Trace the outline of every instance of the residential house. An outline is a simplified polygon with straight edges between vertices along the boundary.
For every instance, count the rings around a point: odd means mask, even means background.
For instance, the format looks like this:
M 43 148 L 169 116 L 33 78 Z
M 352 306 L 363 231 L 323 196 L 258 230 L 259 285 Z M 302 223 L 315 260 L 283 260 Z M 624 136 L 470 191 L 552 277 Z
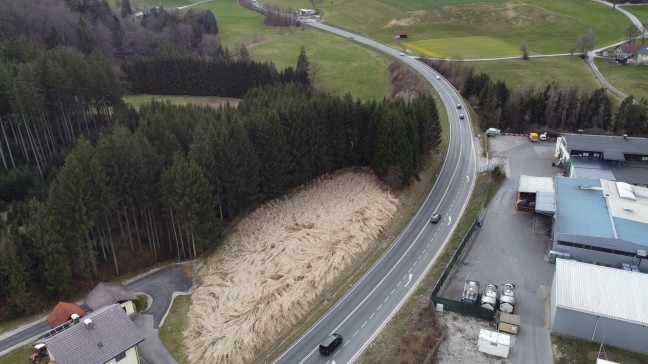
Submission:
M 129 317 L 119 305 L 104 306 L 80 319 L 76 318 L 71 326 L 45 339 L 44 343 L 49 353 L 50 361 L 59 364 L 140 364 L 137 347 L 144 339 L 143 333 L 139 331 Z
M 615 59 L 620 62 L 626 63 L 637 63 L 637 55 L 639 51 L 648 47 L 648 45 L 644 44 L 625 44 L 618 46 L 615 50 Z
M 89 292 L 84 301 L 93 312 L 104 306 L 115 304 L 120 304 L 124 309 L 128 315 L 134 313 L 134 308 L 133 301 L 138 298 L 136 294 L 128 290 L 123 284 L 115 282 L 101 282 L 90 292 Z
M 647 45 L 641 49 L 637 52 L 636 62 L 639 64 L 646 65 L 648 65 L 648 45 Z

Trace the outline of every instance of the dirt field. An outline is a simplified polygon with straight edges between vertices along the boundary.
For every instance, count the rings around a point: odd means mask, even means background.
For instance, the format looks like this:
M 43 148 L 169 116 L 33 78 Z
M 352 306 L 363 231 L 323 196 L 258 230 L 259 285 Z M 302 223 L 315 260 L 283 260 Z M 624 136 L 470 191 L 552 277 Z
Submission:
M 242 221 L 224 249 L 206 261 L 197 278 L 201 283 L 194 293 L 184 336 L 190 362 L 226 363 L 240 363 L 252 361 L 254 353 L 268 338 L 299 321 L 311 308 L 310 304 L 335 277 L 340 272 L 354 261 L 358 254 L 371 248 L 377 236 L 389 223 L 396 211 L 398 200 L 383 187 L 376 178 L 369 173 L 347 171 L 320 179 L 289 197 L 266 204 Z
M 447 326 L 447 339 L 441 344 L 437 357 L 437 362 L 450 364 L 471 363 L 486 363 L 490 364 L 503 363 L 511 363 L 505 359 L 478 352 L 477 345 L 479 334 L 479 330 L 482 328 L 494 330 L 494 323 L 482 320 L 452 312 L 446 311 L 438 315 L 439 319 Z M 514 335 L 512 335 L 512 345 L 514 345 Z

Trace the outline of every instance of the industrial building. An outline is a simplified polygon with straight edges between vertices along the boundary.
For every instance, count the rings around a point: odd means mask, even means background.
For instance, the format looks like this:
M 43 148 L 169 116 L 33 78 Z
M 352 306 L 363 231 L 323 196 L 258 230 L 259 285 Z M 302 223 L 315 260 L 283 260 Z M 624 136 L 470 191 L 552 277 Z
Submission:
M 580 338 L 591 341 L 639 352 L 648 352 L 648 301 L 645 296 L 648 291 L 648 275 L 641 273 L 583 263 L 571 260 L 557 259 L 555 273 L 552 286 L 551 305 L 551 332 Z
M 648 273 L 648 263 L 640 264 L 645 260 L 648 247 L 648 188 L 630 185 L 626 183 L 598 179 L 555 177 L 556 209 L 553 226 L 553 243 L 550 257 L 566 253 L 571 259 L 596 264 L 619 268 L 625 265 Z
M 576 134 L 565 134 L 557 138 L 554 156 L 560 159 L 559 165 L 564 168 L 564 175 L 568 177 L 597 178 L 615 181 L 626 182 L 633 185 L 648 186 L 648 139 L 624 136 L 611 136 Z

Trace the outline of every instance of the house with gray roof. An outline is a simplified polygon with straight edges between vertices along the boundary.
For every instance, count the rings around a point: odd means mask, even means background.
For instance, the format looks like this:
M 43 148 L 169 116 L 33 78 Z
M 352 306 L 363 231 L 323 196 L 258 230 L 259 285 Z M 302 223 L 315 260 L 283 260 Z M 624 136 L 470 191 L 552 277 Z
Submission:
M 130 316 L 134 311 L 133 301 L 137 300 L 137 295 L 126 288 L 123 284 L 116 282 L 101 282 L 91 291 L 85 297 L 84 301 L 90 309 L 94 311 L 104 306 L 115 304 L 121 304 Z
M 139 363 L 137 345 L 144 340 L 144 334 L 140 332 L 120 305 L 114 304 L 108 306 L 104 306 L 80 319 L 75 319 L 72 325 L 60 332 L 44 340 L 49 353 L 50 361 L 59 364 L 88 364 Z
M 630 185 L 626 183 L 599 179 L 555 177 L 556 199 L 556 211 L 554 216 L 552 252 L 566 254 L 572 259 L 580 261 L 619 268 L 631 265 L 642 271 L 648 272 L 648 263 L 641 264 L 646 258 L 648 247 L 648 188 Z
M 558 138 L 556 142 L 555 157 L 559 158 L 561 163 L 565 169 L 564 175 L 570 177 L 598 178 L 622 182 L 640 186 L 648 186 L 648 139 L 635 137 L 621 136 L 612 136 L 577 134 L 565 134 Z

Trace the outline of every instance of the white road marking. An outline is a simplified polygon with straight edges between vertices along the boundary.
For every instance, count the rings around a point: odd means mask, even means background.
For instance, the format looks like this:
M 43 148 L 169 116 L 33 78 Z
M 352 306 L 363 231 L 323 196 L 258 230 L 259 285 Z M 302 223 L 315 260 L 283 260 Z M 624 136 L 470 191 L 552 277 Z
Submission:
M 452 219 L 450 215 L 448 221 L 449 219 L 448 224 L 449 226 L 451 223 L 451 221 Z
M 380 310 L 382 306 L 382 303 L 377 309 L 376 311 Z
M 402 282 L 403 281 L 400 281 L 397 286 L 398 288 Z
M 367 321 L 365 321 L 361 326 L 362 329 L 367 323 Z
M 389 295 L 388 298 L 387 296 L 383 302 L 385 302 L 389 299 Z
M 467 174 L 466 178 L 466 182 L 469 182 L 470 180 L 469 176 Z
M 353 337 L 355 337 L 359 331 L 359 330 L 355 332 L 352 336 Z
M 390 294 L 390 295 L 394 293 L 396 289 L 393 289 Z
M 422 254 L 420 255 L 419 256 L 417 260 L 420 260 L 422 256 Z
M 375 316 L 375 312 L 371 314 L 373 315 L 370 316 L 370 319 L 373 318 L 374 314 Z
M 409 274 L 408 281 L 405 285 L 405 287 L 407 287 L 409 283 L 410 283 L 412 278 L 412 274 Z

